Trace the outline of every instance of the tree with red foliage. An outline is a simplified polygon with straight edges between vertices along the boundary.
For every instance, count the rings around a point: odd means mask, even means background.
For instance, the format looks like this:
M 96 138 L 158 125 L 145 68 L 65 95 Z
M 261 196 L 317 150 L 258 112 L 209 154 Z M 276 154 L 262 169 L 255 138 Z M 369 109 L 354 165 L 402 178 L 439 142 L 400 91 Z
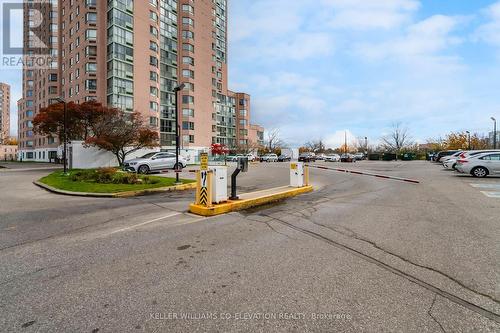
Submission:
M 223 144 L 219 144 L 216 143 L 212 144 L 210 149 L 213 156 L 214 155 L 225 155 L 229 153 L 229 149 Z
M 83 140 L 86 146 L 94 146 L 112 152 L 116 157 L 121 166 L 127 155 L 143 148 L 152 148 L 158 146 L 158 133 L 144 124 L 143 120 L 139 113 L 127 113 L 115 108 L 108 108 L 94 101 L 90 101 L 80 104 L 76 104 L 71 102 L 67 104 L 67 128 L 68 140 Z M 40 134 L 50 136 L 55 135 L 59 136 L 59 142 L 63 142 L 64 134 L 63 130 L 64 124 L 64 105 L 59 103 L 40 110 L 34 120 L 35 131 Z
M 145 148 L 152 148 L 157 147 L 159 138 L 158 132 L 146 126 L 141 115 L 137 112 L 131 113 L 127 113 L 115 108 L 100 107 L 98 121 L 92 120 L 90 124 L 92 135 L 85 140 L 85 145 L 98 147 L 98 148 L 112 152 L 116 157 L 121 167 L 127 156 L 136 151 Z
M 33 123 L 35 132 L 42 135 L 51 136 L 55 135 L 59 138 L 59 142 L 62 142 L 64 138 L 64 103 L 57 103 L 41 109 L 34 119 Z M 81 105 L 71 102 L 67 104 L 67 122 L 66 120 L 67 128 L 68 140 L 78 140 L 86 138 L 85 130 L 81 120 L 80 113 Z

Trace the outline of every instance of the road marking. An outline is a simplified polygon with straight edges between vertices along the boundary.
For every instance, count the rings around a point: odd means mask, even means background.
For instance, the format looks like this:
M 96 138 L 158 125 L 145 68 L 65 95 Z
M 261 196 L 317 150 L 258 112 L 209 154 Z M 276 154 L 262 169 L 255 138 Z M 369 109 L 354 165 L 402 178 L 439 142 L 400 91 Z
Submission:
M 492 189 L 499 189 L 500 191 L 500 184 L 470 184 L 471 186 L 475 188 Z
M 486 196 L 492 198 L 500 198 L 500 192 L 495 192 L 481 191 L 481 193 L 482 193 Z
M 117 233 L 130 230 L 133 229 L 149 224 L 165 219 L 176 216 L 183 215 L 182 213 L 177 213 L 177 212 L 168 215 L 151 220 L 134 225 L 124 228 L 116 230 L 106 235 L 111 235 Z

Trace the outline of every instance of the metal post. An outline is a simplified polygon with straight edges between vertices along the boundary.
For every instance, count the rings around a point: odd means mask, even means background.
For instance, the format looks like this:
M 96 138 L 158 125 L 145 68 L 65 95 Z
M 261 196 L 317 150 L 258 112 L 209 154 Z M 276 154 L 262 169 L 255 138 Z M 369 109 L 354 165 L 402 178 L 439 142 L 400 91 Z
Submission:
M 178 95 L 179 91 L 175 88 L 175 114 L 176 112 L 175 119 L 175 127 L 176 147 L 176 162 L 175 169 L 176 179 L 176 183 L 180 182 L 178 169 L 179 163 L 179 123 L 178 118 L 179 114 L 178 109 Z
M 63 150 L 64 168 L 64 174 L 67 174 L 67 104 L 64 100 L 63 105 L 64 105 L 63 128 Z
M 236 185 L 237 187 L 236 180 L 238 175 L 241 171 L 240 168 L 237 168 L 233 173 L 231 177 L 231 195 L 230 200 L 238 200 L 239 198 L 237 195 Z
M 174 91 L 175 96 L 174 100 L 175 104 L 175 120 L 176 152 L 176 163 L 175 167 L 176 179 L 176 183 L 180 183 L 179 176 L 179 166 L 180 144 L 180 137 L 179 139 L 180 133 L 179 117 L 178 102 L 178 95 L 181 90 L 184 89 L 185 85 L 186 84 L 182 83 L 179 86 L 175 87 L 173 93 Z
M 494 126 L 493 139 L 493 143 L 494 143 L 493 145 L 495 150 L 497 147 L 497 122 L 495 118 L 493 117 L 490 118 L 494 121 Z

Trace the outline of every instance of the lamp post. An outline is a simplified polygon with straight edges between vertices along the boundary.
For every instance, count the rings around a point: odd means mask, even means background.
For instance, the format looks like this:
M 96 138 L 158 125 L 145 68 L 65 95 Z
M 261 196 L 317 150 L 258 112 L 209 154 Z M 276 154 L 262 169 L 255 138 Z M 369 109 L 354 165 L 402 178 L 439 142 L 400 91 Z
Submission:
M 490 119 L 494 122 L 494 126 L 493 139 L 493 148 L 496 149 L 497 147 L 497 123 L 496 118 L 492 117 Z
M 466 133 L 468 136 L 468 150 L 471 150 L 471 135 L 470 131 L 466 131 Z
M 175 164 L 176 172 L 176 183 L 180 183 L 179 176 L 179 163 L 180 145 L 180 141 L 179 134 L 180 136 L 179 120 L 178 99 L 178 95 L 180 91 L 184 89 L 185 85 L 186 84 L 182 83 L 181 84 L 174 88 L 175 100 L 174 98 L 175 104 L 175 131 L 176 141 L 175 139 L 176 145 L 176 166 Z
M 368 160 L 368 139 L 369 138 L 365 137 L 365 149 L 366 157 Z
M 66 176 L 67 172 L 67 103 L 64 99 L 59 97 L 55 99 L 60 103 L 63 103 L 64 109 L 63 114 L 63 159 L 64 171 L 63 171 Z

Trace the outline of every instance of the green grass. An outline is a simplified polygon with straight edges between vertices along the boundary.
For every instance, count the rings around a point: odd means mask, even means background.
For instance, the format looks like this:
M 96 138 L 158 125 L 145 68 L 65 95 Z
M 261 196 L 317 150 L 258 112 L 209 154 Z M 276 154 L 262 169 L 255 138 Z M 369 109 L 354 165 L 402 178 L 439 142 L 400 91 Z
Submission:
M 175 185 L 175 178 L 169 178 L 153 176 L 147 176 L 150 178 L 158 180 L 158 183 L 154 184 L 103 184 L 86 181 L 72 181 L 69 175 L 64 175 L 62 171 L 56 171 L 47 176 L 40 179 L 40 182 L 60 190 L 75 192 L 90 193 L 115 193 L 133 191 L 159 188 L 173 186 Z M 196 182 L 193 180 L 180 179 L 183 184 Z M 76 170 L 71 170 L 70 172 L 78 171 Z

